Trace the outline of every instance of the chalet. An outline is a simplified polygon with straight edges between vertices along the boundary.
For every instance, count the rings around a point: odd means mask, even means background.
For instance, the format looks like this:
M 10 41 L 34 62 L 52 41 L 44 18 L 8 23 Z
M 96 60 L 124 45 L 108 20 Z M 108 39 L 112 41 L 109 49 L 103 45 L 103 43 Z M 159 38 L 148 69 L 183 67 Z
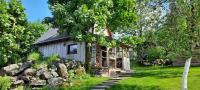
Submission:
M 86 54 L 85 53 L 85 42 L 78 42 L 74 41 L 71 37 L 66 35 L 62 35 L 57 32 L 59 30 L 57 29 L 50 29 L 50 30 L 43 34 L 35 43 L 38 47 L 40 52 L 46 57 L 51 55 L 53 54 L 57 54 L 62 58 L 63 58 L 66 60 L 75 60 L 80 61 L 84 63 Z M 92 44 L 92 51 L 91 49 L 92 55 L 92 63 L 97 67 L 103 68 L 107 68 L 117 70 L 121 70 L 126 71 L 130 70 L 130 57 L 129 52 L 130 46 L 122 44 L 120 47 L 109 48 L 104 46 L 101 46 L 97 44 Z M 105 36 L 111 36 L 112 34 L 112 33 L 108 31 L 105 31 L 103 32 Z M 97 32 L 96 34 L 98 34 Z

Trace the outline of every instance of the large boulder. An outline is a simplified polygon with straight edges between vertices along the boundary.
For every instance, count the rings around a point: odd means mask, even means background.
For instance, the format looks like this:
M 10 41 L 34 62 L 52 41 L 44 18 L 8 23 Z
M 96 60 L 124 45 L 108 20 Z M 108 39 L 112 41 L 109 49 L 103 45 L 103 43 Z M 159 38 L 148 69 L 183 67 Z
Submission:
M 58 75 L 64 78 L 67 78 L 67 66 L 66 68 L 65 64 L 61 63 L 57 63 L 56 67 L 57 65 L 57 71 Z
M 1 75 L 8 74 L 6 75 L 12 76 L 16 74 L 18 72 L 19 66 L 18 64 L 11 64 L 7 66 L 2 68 L 1 71 Z
M 60 77 L 56 77 L 58 78 L 52 78 L 48 80 L 48 84 L 51 86 L 58 86 L 62 84 L 63 83 L 63 79 Z

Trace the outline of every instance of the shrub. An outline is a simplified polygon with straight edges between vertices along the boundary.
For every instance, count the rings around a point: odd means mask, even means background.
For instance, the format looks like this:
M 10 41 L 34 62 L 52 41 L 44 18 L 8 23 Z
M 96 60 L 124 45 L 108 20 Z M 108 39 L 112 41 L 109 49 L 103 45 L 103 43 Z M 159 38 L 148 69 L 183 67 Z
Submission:
M 7 76 L 2 77 L 1 75 L 0 78 L 0 90 L 8 90 L 10 87 L 11 83 L 10 79 L 11 81 L 11 78 Z
M 79 76 L 83 76 L 85 74 L 85 70 L 82 68 L 77 68 L 75 71 L 76 75 Z
M 45 59 L 45 61 L 49 64 L 51 64 L 52 63 L 60 60 L 60 58 L 58 54 L 54 54 L 50 56 Z
M 73 70 L 69 70 L 68 73 L 68 78 L 71 79 L 75 78 L 75 71 Z
M 29 60 L 33 61 L 37 61 L 41 59 L 42 57 L 40 53 L 36 52 L 33 52 L 29 54 L 27 58 Z
M 48 66 L 52 64 L 52 63 L 60 60 L 59 55 L 58 54 L 54 54 L 48 57 L 41 57 L 38 61 L 37 59 L 33 66 L 33 68 L 38 69 L 42 67 Z
M 147 59 L 152 61 L 157 59 L 161 59 L 164 58 L 165 52 L 164 48 L 160 47 L 153 47 L 155 48 L 151 48 L 147 49 Z

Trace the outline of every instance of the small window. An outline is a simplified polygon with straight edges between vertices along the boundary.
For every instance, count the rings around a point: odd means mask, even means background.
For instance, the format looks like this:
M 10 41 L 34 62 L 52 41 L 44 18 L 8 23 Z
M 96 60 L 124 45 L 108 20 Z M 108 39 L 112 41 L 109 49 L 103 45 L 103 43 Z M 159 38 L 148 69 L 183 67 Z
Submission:
M 68 54 L 77 54 L 77 44 L 71 44 L 69 45 L 68 46 Z

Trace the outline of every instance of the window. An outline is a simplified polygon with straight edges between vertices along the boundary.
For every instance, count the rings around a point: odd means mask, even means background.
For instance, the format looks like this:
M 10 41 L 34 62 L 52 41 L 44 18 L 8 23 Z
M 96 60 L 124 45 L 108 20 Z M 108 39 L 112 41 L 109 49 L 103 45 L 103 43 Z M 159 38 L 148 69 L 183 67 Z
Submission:
M 77 44 L 71 44 L 69 45 L 68 46 L 68 54 L 77 54 Z

